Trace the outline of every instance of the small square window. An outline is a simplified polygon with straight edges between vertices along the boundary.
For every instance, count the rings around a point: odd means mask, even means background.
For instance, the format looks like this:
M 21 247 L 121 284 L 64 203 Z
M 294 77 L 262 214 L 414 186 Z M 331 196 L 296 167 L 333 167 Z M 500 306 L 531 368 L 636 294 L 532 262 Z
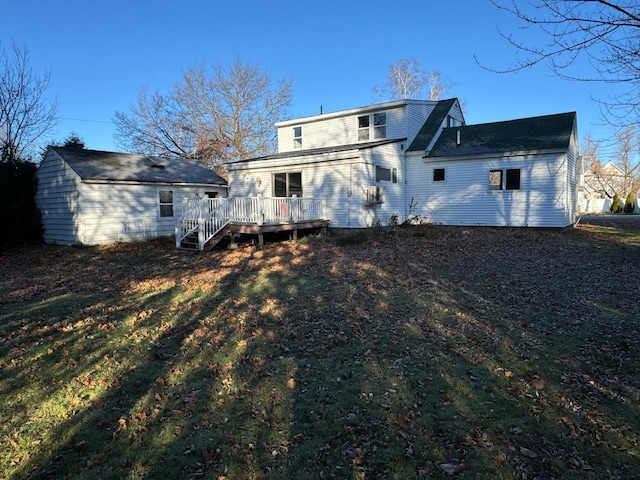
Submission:
M 520 169 L 506 169 L 506 175 L 505 190 L 520 190 Z
M 502 190 L 502 178 L 503 170 L 491 170 L 489 173 L 489 190 Z
M 389 182 L 391 181 L 391 169 L 376 166 L 376 182 L 386 181 Z
M 436 182 L 440 182 L 445 180 L 445 169 L 443 168 L 434 168 L 433 171 L 433 181 Z

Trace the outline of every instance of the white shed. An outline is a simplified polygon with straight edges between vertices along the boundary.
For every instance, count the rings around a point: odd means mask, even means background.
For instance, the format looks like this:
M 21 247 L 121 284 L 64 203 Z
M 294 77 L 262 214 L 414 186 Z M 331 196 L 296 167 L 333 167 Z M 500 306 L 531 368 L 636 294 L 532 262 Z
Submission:
M 197 196 L 226 197 L 228 189 L 226 180 L 199 162 L 183 159 L 60 147 L 50 147 L 38 168 L 36 202 L 41 212 L 45 243 L 72 245 L 95 245 L 126 241 L 142 240 L 175 234 L 176 219 L 180 218 L 183 198 Z

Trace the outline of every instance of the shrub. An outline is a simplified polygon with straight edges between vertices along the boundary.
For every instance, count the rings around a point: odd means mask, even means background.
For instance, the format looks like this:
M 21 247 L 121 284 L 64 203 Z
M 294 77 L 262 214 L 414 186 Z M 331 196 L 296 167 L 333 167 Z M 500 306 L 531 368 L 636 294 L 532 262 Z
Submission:
M 612 203 L 610 207 L 610 212 L 613 213 L 620 213 L 622 210 L 622 204 L 620 198 L 617 193 L 615 193 L 613 198 Z
M 632 194 L 630 192 L 625 199 L 624 212 L 627 213 L 633 213 L 635 206 L 635 200 Z
M 0 226 L 0 251 L 21 244 L 35 244 L 42 241 L 42 227 L 40 213 L 35 204 L 35 175 L 37 167 L 34 163 L 16 159 L 0 162 Z

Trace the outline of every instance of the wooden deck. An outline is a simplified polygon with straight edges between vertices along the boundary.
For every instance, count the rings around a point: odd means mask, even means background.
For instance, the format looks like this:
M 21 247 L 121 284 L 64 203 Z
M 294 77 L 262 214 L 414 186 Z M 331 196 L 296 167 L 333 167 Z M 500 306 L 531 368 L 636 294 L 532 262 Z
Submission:
M 291 231 L 295 240 L 300 230 L 318 229 L 327 230 L 329 221 L 324 218 L 324 199 L 269 197 L 258 197 L 256 198 L 233 198 L 211 199 L 204 198 L 184 199 L 183 206 L 183 214 L 176 224 L 176 248 L 205 250 L 205 247 L 211 248 L 228 235 L 232 247 L 235 243 L 236 234 L 257 235 L 259 244 L 264 245 L 264 234 Z
M 234 234 L 257 235 L 259 245 L 264 245 L 264 233 L 274 233 L 290 231 L 294 240 L 297 240 L 298 230 L 308 230 L 319 229 L 326 233 L 329 224 L 329 220 L 306 220 L 308 221 L 288 222 L 284 223 L 266 224 L 232 223 L 228 224 L 228 229 L 231 236 L 231 244 L 234 244 Z

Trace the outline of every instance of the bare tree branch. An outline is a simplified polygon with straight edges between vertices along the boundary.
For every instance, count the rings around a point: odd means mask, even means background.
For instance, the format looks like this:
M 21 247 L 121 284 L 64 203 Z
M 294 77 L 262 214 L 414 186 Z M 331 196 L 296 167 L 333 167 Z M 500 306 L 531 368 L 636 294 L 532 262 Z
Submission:
M 272 153 L 276 148 L 276 134 L 273 123 L 284 118 L 292 97 L 292 82 L 284 80 L 275 83 L 269 75 L 253 65 L 236 60 L 231 66 L 214 65 L 210 69 L 203 65 L 188 68 L 183 71 L 182 78 L 168 95 L 157 93 L 149 98 L 145 90 L 141 91 L 137 106 L 131 106 L 129 114 L 117 112 L 115 118 L 118 130 L 117 137 L 124 148 L 130 150 L 159 153 L 199 159 L 209 165 L 216 167 L 225 162 Z
M 614 84 L 623 84 L 628 88 L 624 94 L 600 100 L 611 123 L 636 122 L 640 121 L 640 101 L 638 95 L 640 84 L 640 53 L 638 37 L 640 33 L 640 7 L 636 0 L 490 0 L 497 9 L 510 13 L 520 22 L 521 31 L 532 29 L 542 33 L 547 41 L 541 45 L 532 45 L 521 39 L 519 34 L 499 32 L 515 50 L 518 57 L 513 65 L 501 68 L 487 66 L 475 58 L 484 69 L 500 73 L 512 73 L 540 64 L 547 64 L 557 76 L 563 79 Z M 583 73 L 585 64 L 590 68 L 589 73 Z
M 29 65 L 28 52 L 26 48 L 12 44 L 10 50 L 0 49 L 0 156 L 2 161 L 12 158 L 18 158 L 29 157 L 34 153 L 37 142 L 58 123 L 57 110 L 57 101 L 47 101 L 46 92 L 50 84 L 51 71 L 47 70 L 41 75 L 35 74 Z
M 441 72 L 437 70 L 424 70 L 420 68 L 419 63 L 416 59 L 408 59 L 404 58 L 399 60 L 394 64 L 390 65 L 385 84 L 374 86 L 373 90 L 374 94 L 379 101 L 384 101 L 409 98 L 418 99 L 426 98 L 430 100 L 438 100 L 444 92 L 452 87 L 453 83 L 442 78 Z

